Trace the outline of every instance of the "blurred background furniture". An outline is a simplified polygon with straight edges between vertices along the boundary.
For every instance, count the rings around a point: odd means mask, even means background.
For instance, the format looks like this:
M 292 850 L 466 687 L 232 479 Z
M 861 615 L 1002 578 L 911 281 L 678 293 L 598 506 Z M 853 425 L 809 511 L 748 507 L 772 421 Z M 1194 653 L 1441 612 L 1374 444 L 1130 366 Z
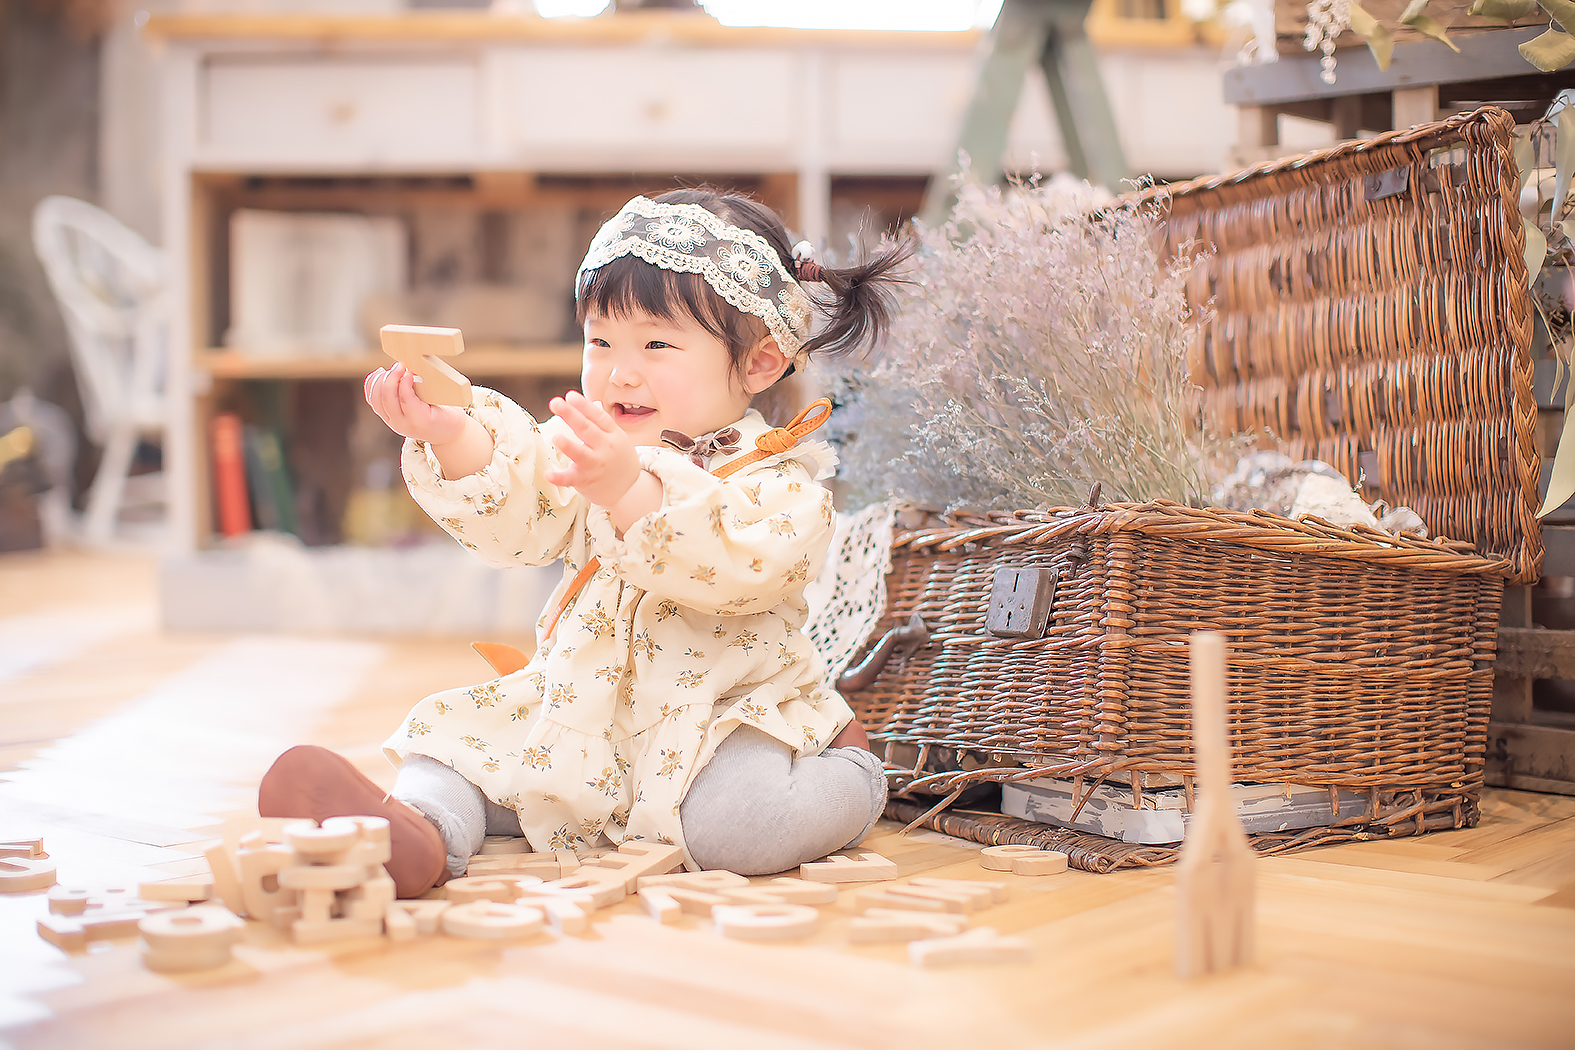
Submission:
M 368 336 L 384 323 L 450 324 L 467 332 L 460 371 L 537 412 L 578 378 L 580 350 L 569 283 L 590 236 L 628 197 L 701 181 L 749 193 L 779 211 L 794 230 L 842 258 L 916 214 L 932 175 L 949 168 L 986 44 L 981 32 L 813 31 L 725 26 L 698 12 L 630 11 L 603 18 L 557 20 L 462 11 L 427 11 L 399 16 L 153 14 L 144 30 L 160 47 L 163 239 L 175 270 L 170 443 L 172 552 L 162 568 L 162 614 L 168 626 L 278 628 L 269 609 L 298 610 L 311 603 L 282 596 L 285 585 L 339 595 L 346 610 L 414 609 L 403 628 L 450 634 L 534 620 L 534 613 L 476 611 L 503 599 L 480 582 L 438 622 L 420 549 L 431 539 L 458 556 L 452 543 L 431 535 L 398 480 L 398 441 L 363 407 L 360 379 L 386 361 Z M 1218 92 L 1217 51 L 1186 39 L 1103 45 L 1099 59 L 1123 153 L 1134 169 L 1173 179 L 1216 169 L 1235 125 Z M 252 487 L 254 503 L 283 502 L 275 519 L 299 525 L 224 538 L 214 526 L 209 422 L 221 412 L 239 415 L 257 452 L 245 464 L 283 463 L 284 484 Z M 1005 171 L 1062 171 L 1070 160 L 1039 62 L 1020 70 L 1012 104 L 999 107 Z M 403 270 L 363 281 L 357 317 L 346 284 L 310 277 L 331 241 L 335 258 L 370 260 L 359 244 L 399 243 Z M 359 564 L 372 556 L 385 583 L 406 572 L 408 587 L 355 600 L 341 581 L 368 577 Z M 1154 98 L 1201 98 L 1186 128 L 1162 114 Z M 340 626 L 382 631 L 397 617 Z M 275 297 L 286 285 L 303 291 L 287 302 Z M 362 342 L 341 337 L 354 322 Z
M 165 254 L 101 209 L 73 197 L 49 196 L 39 203 L 33 214 L 33 243 L 65 322 L 89 437 L 103 447 L 102 456 L 88 494 L 78 536 L 89 545 L 104 545 L 115 539 L 121 509 L 131 503 L 161 502 L 162 473 L 141 476 L 131 485 L 131 471 L 141 440 L 162 438 L 166 423 L 166 375 L 168 335 L 168 269 Z

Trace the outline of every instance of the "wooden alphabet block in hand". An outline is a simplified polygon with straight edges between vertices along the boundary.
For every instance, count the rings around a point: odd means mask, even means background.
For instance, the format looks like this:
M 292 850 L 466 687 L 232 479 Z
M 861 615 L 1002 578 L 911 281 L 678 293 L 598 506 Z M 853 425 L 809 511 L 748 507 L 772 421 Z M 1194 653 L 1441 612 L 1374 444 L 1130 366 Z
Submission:
M 1193 714 L 1193 744 L 1197 768 L 1197 802 L 1179 862 L 1175 867 L 1177 911 L 1175 966 L 1178 976 L 1186 978 L 1248 965 L 1254 960 L 1255 856 L 1230 797 L 1231 777 L 1225 701 L 1226 657 L 1224 637 L 1214 632 L 1196 632 L 1191 640 L 1191 683 Z
M 380 332 L 382 348 L 387 355 L 404 364 L 418 377 L 416 392 L 426 404 L 468 407 L 472 402 L 472 391 L 467 378 L 441 359 L 463 353 L 463 339 L 460 329 L 401 325 L 385 325 Z
M 855 858 L 839 855 L 833 855 L 820 862 L 806 863 L 800 866 L 800 877 L 813 882 L 836 883 L 882 881 L 896 878 L 898 873 L 896 864 L 878 854 L 866 852 Z

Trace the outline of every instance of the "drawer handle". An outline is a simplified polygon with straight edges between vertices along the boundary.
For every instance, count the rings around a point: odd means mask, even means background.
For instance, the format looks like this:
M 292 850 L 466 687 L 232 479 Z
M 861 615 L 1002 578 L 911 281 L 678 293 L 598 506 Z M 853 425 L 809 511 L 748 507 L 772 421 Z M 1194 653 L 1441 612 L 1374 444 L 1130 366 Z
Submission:
M 888 631 L 865 659 L 857 666 L 848 670 L 839 677 L 836 684 L 837 690 L 842 693 L 860 692 L 872 686 L 893 654 L 900 648 L 906 656 L 928 644 L 930 635 L 927 626 L 921 616 L 915 611 L 906 625 L 895 627 Z

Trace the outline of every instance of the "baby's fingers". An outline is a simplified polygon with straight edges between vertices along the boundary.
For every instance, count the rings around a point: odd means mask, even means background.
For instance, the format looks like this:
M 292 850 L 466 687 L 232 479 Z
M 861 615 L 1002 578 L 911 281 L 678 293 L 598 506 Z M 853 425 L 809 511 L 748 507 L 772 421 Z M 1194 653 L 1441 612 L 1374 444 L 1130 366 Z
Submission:
M 571 393 L 572 401 L 565 398 L 555 398 L 549 406 L 570 428 L 580 439 L 588 443 L 595 442 L 602 438 L 606 432 L 589 413 L 594 406 L 580 395 Z

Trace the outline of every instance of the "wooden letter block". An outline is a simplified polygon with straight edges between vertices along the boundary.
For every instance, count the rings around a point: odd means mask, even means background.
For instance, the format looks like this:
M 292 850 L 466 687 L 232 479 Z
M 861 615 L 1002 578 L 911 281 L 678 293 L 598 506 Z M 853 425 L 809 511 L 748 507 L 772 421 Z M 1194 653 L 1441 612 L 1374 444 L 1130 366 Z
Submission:
M 639 899 L 648 914 L 662 924 L 675 924 L 683 913 L 681 906 L 666 889 L 652 886 L 638 890 Z
M 511 903 L 520 897 L 521 888 L 517 880 L 490 876 L 469 876 L 448 881 L 442 888 L 449 901 L 456 905 L 481 900 L 487 900 L 502 903 Z
M 450 907 L 452 902 L 444 899 L 418 899 L 414 900 L 397 900 L 390 903 L 385 910 L 385 922 L 390 922 L 389 929 L 390 938 L 401 939 L 394 932 L 395 922 L 403 928 L 405 919 L 411 924 L 412 934 L 430 935 L 436 933 L 440 928 L 442 914 Z M 398 920 L 390 920 L 396 913 L 404 918 Z
M 573 873 L 564 869 L 558 856 L 550 853 L 512 853 L 508 854 L 479 855 L 471 858 L 466 871 L 467 877 L 486 876 L 501 877 L 534 876 L 543 880 L 555 880 Z
M 649 913 L 664 923 L 676 922 L 679 913 L 710 917 L 715 908 L 729 903 L 726 897 L 678 885 L 642 887 L 639 894 Z
M 337 918 L 319 922 L 304 917 L 293 922 L 290 927 L 293 940 L 297 945 L 309 945 L 360 937 L 381 937 L 384 931 L 381 918 L 374 919 Z
M 544 883 L 539 887 L 532 887 L 533 893 L 563 896 L 589 905 L 593 911 L 618 903 L 627 895 L 625 881 L 619 872 L 613 869 L 601 869 L 582 868 L 579 873 L 572 876 Z
M 133 935 L 138 932 L 138 924 L 154 910 L 168 910 L 168 905 L 90 910 L 80 916 L 50 915 L 37 920 L 37 931 L 40 937 L 66 951 L 85 951 L 88 942 Z
M 184 972 L 214 968 L 224 965 L 231 958 L 231 946 L 240 938 L 243 927 L 242 921 L 221 906 L 206 906 L 154 914 L 142 919 L 138 925 L 144 941 L 143 963 L 154 972 Z
M 561 934 L 576 935 L 585 933 L 589 928 L 588 902 L 579 901 L 565 896 L 548 894 L 536 895 L 527 888 L 517 902 L 540 909 L 553 929 Z
M 766 893 L 785 903 L 813 905 L 836 903 L 840 892 L 834 884 L 810 882 L 800 879 L 788 877 L 779 877 L 762 884 L 753 885 L 749 888 L 751 892 Z M 729 893 L 741 891 L 725 891 Z
M 712 913 L 718 932 L 724 936 L 737 939 L 764 941 L 795 939 L 814 933 L 820 914 L 813 907 L 787 904 L 764 904 L 734 905 L 724 904 L 714 908 Z
M 245 905 L 241 883 L 237 873 L 235 862 L 230 852 L 223 842 L 219 842 L 205 850 L 204 855 L 209 865 L 216 894 L 225 907 L 233 913 L 245 914 Z
M 336 902 L 335 892 L 330 889 L 313 887 L 298 890 L 298 904 L 300 912 L 300 919 L 309 925 L 326 923 L 334 917 L 334 906 Z
M 215 892 L 211 877 L 196 877 L 139 883 L 138 896 L 144 900 L 199 902 L 209 901 Z
M 49 887 L 48 898 L 48 908 L 51 913 L 65 915 L 81 915 L 86 911 L 93 891 L 84 887 L 67 886 L 57 884 Z
M 927 912 L 950 912 L 960 914 L 962 909 L 955 907 L 948 908 L 948 904 L 944 900 L 907 895 L 895 894 L 885 890 L 865 890 L 858 893 L 855 899 L 855 913 L 864 913 L 871 909 L 908 910 Z
M 910 960 L 917 965 L 932 967 L 966 964 L 1023 963 L 1031 961 L 1033 949 L 1025 939 L 1018 937 L 1001 937 L 991 927 L 979 927 L 956 936 L 947 938 L 915 940 L 909 944 Z
M 979 908 L 1005 902 L 1008 898 L 1009 892 L 1007 884 L 994 882 L 946 879 L 934 877 L 916 877 L 909 880 L 911 886 L 936 887 L 973 894 Z
M 385 934 L 390 941 L 401 942 L 415 939 L 417 935 L 417 927 L 414 919 L 409 912 L 390 904 L 386 909 L 384 917 L 384 926 Z
M 477 901 L 466 904 L 452 906 L 442 913 L 442 925 L 445 932 L 453 936 L 484 939 L 514 939 L 530 936 L 541 931 L 543 924 L 543 912 L 533 907 L 488 901 Z
M 874 908 L 850 920 L 850 943 L 906 942 L 920 939 L 954 936 L 966 929 L 969 921 L 966 916 L 958 914 L 937 914 Z
M 49 856 L 43 849 L 43 837 L 0 839 L 0 857 L 17 857 L 40 858 Z
M 955 913 L 967 913 L 975 911 L 980 907 L 977 899 L 974 895 L 945 888 L 907 884 L 900 884 L 886 887 L 884 892 L 891 897 L 906 897 L 939 902 L 945 911 Z M 984 901 L 988 905 L 988 895 Z
M 0 893 L 25 893 L 47 888 L 56 882 L 56 866 L 53 860 L 40 857 L 14 855 L 0 858 Z
M 750 885 L 746 877 L 730 871 L 723 870 L 699 871 L 641 877 L 638 881 L 638 887 L 642 889 L 649 886 L 672 887 L 680 887 L 710 893 L 719 893 L 732 888 L 741 888 Z
M 330 864 L 338 863 L 338 857 L 355 846 L 361 837 L 361 827 L 356 821 L 360 818 L 332 817 L 324 821 L 320 826 L 310 820 L 295 821 L 283 827 L 286 843 L 305 860 L 313 863 Z
M 579 857 L 571 850 L 561 850 L 554 854 L 559 863 L 559 878 L 566 878 L 576 873 L 581 865 Z
M 1039 854 L 1047 851 L 1035 846 L 1019 844 L 1007 844 L 985 847 L 981 852 L 981 865 L 987 869 L 1006 871 L 1011 871 L 1013 858 L 1020 856 Z
M 365 881 L 359 886 L 342 894 L 341 903 L 344 915 L 348 918 L 368 920 L 383 920 L 388 905 L 396 900 L 397 893 L 393 879 L 384 873 Z
M 326 864 L 322 865 L 299 865 L 285 868 L 279 871 L 277 876 L 279 885 L 286 888 L 298 890 L 316 889 L 337 891 L 350 889 L 360 885 L 367 878 L 365 865 L 345 864 Z
M 896 864 L 875 853 L 861 853 L 856 859 L 840 855 L 833 855 L 821 862 L 807 863 L 800 866 L 800 876 L 807 880 L 826 883 L 845 883 L 889 880 L 898 877 Z
M 1063 853 L 1026 845 L 1008 844 L 988 847 L 982 851 L 981 862 L 987 869 L 1009 871 L 1018 875 L 1031 876 L 1056 874 L 1067 871 L 1069 858 Z
M 441 359 L 463 353 L 463 339 L 459 329 L 400 325 L 385 325 L 380 331 L 382 347 L 387 355 L 406 365 L 419 378 L 415 388 L 419 397 L 428 404 L 467 407 L 473 402 L 469 380 Z
M 624 878 L 626 893 L 636 892 L 641 878 L 666 874 L 683 865 L 682 849 L 675 845 L 665 845 L 640 841 L 622 843 L 616 853 L 609 853 L 585 862 L 581 869 L 582 874 L 590 867 L 609 869 L 616 872 Z
M 297 892 L 280 884 L 279 873 L 298 864 L 297 854 L 287 846 L 263 844 L 259 842 L 251 848 L 243 848 L 238 852 L 241 892 L 245 913 L 256 921 L 269 922 L 277 908 L 295 904 Z
M 485 836 L 479 854 L 483 856 L 498 854 L 513 855 L 529 855 L 529 849 L 527 839 L 519 836 L 510 836 L 496 835 L 494 836 Z

